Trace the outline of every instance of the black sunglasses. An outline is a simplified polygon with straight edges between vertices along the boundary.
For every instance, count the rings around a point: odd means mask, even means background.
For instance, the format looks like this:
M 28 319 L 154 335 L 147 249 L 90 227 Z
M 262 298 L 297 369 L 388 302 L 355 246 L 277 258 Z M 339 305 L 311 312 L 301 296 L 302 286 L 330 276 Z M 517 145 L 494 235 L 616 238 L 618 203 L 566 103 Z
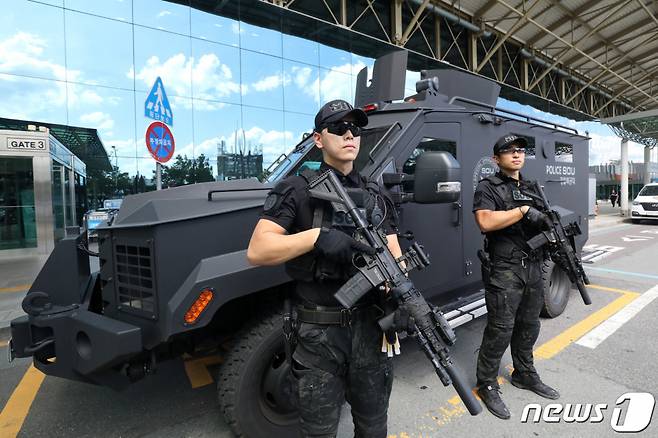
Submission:
M 329 123 L 324 125 L 323 127 L 326 127 L 328 132 L 332 134 L 342 136 L 349 130 L 355 138 L 361 135 L 362 128 L 354 123 L 349 121 L 338 121 L 340 122 Z

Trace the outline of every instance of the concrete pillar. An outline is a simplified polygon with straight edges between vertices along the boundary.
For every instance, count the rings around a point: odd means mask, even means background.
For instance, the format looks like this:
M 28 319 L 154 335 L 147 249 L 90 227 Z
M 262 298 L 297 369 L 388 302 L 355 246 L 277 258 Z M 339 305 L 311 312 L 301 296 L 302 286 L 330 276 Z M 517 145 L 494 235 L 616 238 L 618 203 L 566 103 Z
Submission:
M 647 146 L 645 146 L 644 151 L 644 175 L 643 184 L 647 184 L 650 183 L 651 161 L 651 148 Z
M 628 200 L 629 194 L 628 190 L 629 176 L 628 149 L 628 139 L 624 138 L 621 143 L 621 158 L 620 162 L 621 168 L 621 182 L 620 197 L 621 213 L 624 217 L 628 215 Z

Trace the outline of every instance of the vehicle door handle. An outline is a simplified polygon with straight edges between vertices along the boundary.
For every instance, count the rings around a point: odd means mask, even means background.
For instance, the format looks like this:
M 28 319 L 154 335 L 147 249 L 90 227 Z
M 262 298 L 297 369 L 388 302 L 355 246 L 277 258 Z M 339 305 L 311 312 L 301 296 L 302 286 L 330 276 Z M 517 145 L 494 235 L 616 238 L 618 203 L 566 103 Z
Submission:
M 456 212 L 456 217 L 453 221 L 453 225 L 457 227 L 461 225 L 461 215 L 462 205 L 461 203 L 457 201 L 457 202 L 452 202 L 453 208 Z

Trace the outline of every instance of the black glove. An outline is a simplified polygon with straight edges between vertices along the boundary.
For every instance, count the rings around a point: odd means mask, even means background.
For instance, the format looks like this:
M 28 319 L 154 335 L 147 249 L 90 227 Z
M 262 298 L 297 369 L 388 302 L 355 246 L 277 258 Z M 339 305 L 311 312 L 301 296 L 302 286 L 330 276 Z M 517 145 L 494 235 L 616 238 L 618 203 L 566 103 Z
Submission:
M 314 245 L 320 254 L 328 258 L 341 263 L 347 263 L 352 261 L 353 253 L 360 252 L 372 255 L 376 254 L 375 248 L 360 242 L 348 235 L 336 229 L 327 229 L 323 228 Z
M 414 329 L 415 322 L 414 318 L 410 313 L 408 308 L 404 305 L 401 305 L 394 313 L 394 320 L 392 328 L 396 331 L 401 332 L 413 333 Z
M 549 230 L 552 224 L 550 220 L 547 215 L 543 213 L 535 208 L 531 206 L 523 216 L 523 220 L 541 230 Z

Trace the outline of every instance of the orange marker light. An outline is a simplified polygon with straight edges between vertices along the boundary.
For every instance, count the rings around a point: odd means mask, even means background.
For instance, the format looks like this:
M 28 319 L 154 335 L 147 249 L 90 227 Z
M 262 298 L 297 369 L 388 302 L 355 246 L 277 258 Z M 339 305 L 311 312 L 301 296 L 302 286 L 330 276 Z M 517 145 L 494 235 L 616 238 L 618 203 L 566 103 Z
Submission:
M 204 289 L 199 295 L 199 296 L 191 306 L 184 316 L 184 320 L 186 324 L 194 324 L 204 310 L 209 304 L 213 298 L 213 293 L 212 289 Z

